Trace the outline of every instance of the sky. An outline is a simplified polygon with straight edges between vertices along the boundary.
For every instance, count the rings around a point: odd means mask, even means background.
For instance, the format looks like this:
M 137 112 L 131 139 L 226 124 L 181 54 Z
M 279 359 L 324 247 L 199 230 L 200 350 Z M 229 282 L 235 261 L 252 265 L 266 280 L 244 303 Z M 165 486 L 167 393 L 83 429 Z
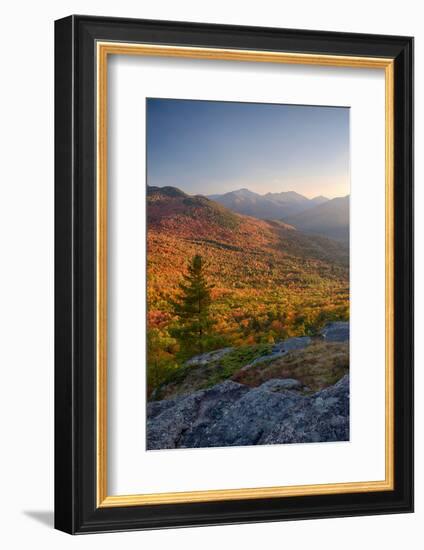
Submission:
M 349 108 L 249 103 L 147 98 L 147 184 L 154 186 L 174 186 L 190 194 L 219 194 L 243 188 L 262 194 L 269 192 L 294 191 L 310 198 L 320 195 L 330 198 L 347 195 L 349 191 Z

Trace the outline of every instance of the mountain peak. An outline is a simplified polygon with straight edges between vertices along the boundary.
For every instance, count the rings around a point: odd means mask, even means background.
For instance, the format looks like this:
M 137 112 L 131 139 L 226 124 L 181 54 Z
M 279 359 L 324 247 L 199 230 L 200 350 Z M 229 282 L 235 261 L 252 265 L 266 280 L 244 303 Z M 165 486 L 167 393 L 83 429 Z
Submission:
M 263 197 L 276 201 L 280 203 L 289 203 L 293 204 L 295 203 L 302 204 L 306 204 L 310 201 L 306 197 L 294 191 L 283 191 L 281 192 L 268 193 Z
M 311 199 L 310 200 L 311 203 L 316 206 L 330 201 L 328 200 L 331 200 L 326 197 L 321 195 L 318 196 L 314 197 Z
M 202 231 L 210 232 L 218 228 L 233 229 L 238 225 L 239 221 L 238 215 L 229 210 L 222 205 L 201 195 L 189 195 L 177 188 L 169 186 L 163 187 L 157 187 L 147 186 L 147 193 L 149 224 L 154 225 L 167 224 L 166 220 L 174 220 L 179 219 L 178 223 L 182 226 L 187 226 L 196 227 L 199 234 Z
M 274 193 L 268 193 L 263 195 L 253 192 L 246 188 L 242 188 L 220 195 L 211 195 L 209 198 L 225 206 L 231 210 L 242 214 L 262 219 L 274 220 L 283 219 L 287 216 L 290 216 L 306 210 L 317 205 L 319 203 L 310 200 L 302 195 L 294 191 L 285 191 Z
M 188 195 L 179 189 L 175 187 L 171 186 L 166 186 L 162 187 L 152 186 L 147 185 L 147 196 L 161 195 L 168 197 L 187 197 Z
M 253 192 L 246 188 L 241 188 L 228 193 L 226 194 L 232 194 L 240 196 L 257 196 L 257 194 Z
M 339 197 L 319 203 L 305 212 L 286 218 L 285 221 L 300 231 L 317 234 L 344 242 L 348 242 L 349 236 L 349 195 L 343 197 Z

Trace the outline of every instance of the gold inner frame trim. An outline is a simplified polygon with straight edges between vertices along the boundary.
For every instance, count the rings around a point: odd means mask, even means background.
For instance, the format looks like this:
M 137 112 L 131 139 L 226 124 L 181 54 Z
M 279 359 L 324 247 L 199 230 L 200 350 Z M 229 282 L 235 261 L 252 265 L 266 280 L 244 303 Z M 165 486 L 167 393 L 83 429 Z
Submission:
M 97 222 L 97 339 L 96 343 L 97 377 L 97 507 L 112 507 L 264 498 L 385 491 L 394 490 L 394 136 L 394 59 L 380 58 L 273 52 L 246 50 L 169 46 L 145 44 L 97 41 L 96 45 L 97 63 Z M 386 144 L 385 173 L 386 199 L 385 210 L 386 222 L 385 233 L 386 321 L 385 378 L 385 480 L 373 481 L 234 489 L 108 496 L 107 488 L 107 63 L 109 55 L 129 55 L 223 60 L 358 68 L 385 69 L 385 128 Z

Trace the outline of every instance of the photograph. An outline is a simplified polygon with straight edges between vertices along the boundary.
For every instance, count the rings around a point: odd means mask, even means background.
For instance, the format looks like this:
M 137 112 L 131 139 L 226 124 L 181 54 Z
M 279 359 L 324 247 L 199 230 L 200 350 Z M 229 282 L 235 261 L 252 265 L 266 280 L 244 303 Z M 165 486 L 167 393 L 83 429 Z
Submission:
M 146 186 L 147 250 L 147 364 L 146 373 L 147 403 L 146 450 L 339 442 L 350 441 L 349 309 L 350 107 L 256 103 L 147 97 L 146 102 L 146 180 L 139 183 Z
M 36 312 L 50 312 L 54 324 L 54 528 L 67 534 L 113 533 L 113 537 L 137 536 L 135 531 L 234 525 L 238 543 L 241 524 L 292 521 L 284 527 L 289 544 L 332 547 L 328 536 L 330 518 L 347 518 L 333 532 L 334 543 L 346 539 L 346 520 L 378 524 L 361 517 L 414 512 L 414 34 L 419 18 L 403 17 L 401 10 L 382 19 L 381 10 L 300 10 L 297 19 L 286 5 L 280 15 L 262 8 L 252 19 L 229 3 L 211 24 L 178 5 L 178 18 L 165 9 L 151 20 L 148 13 L 77 15 L 69 13 L 54 20 L 54 308 L 47 308 L 44 299 Z M 32 178 L 37 159 L 12 161 L 8 188 L 18 190 L 19 208 L 8 208 L 13 219 L 6 226 L 22 225 L 22 243 L 7 264 L 20 289 L 4 285 L 19 317 L 19 342 L 12 346 L 12 367 L 21 349 L 29 349 L 29 384 L 17 368 L 24 391 L 31 391 L 40 403 L 40 387 L 53 389 L 33 360 L 36 343 L 23 339 L 21 308 L 15 298 L 30 288 L 21 282 L 41 264 L 35 248 L 26 246 L 42 223 L 52 229 L 48 216 L 40 216 L 37 200 L 22 200 L 22 185 L 12 185 L 18 177 L 53 215 L 48 193 Z M 389 519 L 381 543 L 400 547 L 408 533 L 418 532 L 419 521 Z M 35 100 L 29 103 L 40 124 L 28 125 L 49 133 L 45 112 L 53 103 L 43 89 L 35 86 Z M 18 63 L 12 74 L 28 82 L 35 66 L 38 72 L 42 64 Z M 41 80 L 52 84 L 53 63 L 49 60 Z M 46 139 L 30 140 L 43 159 Z M 31 533 L 20 520 L 12 524 L 13 532 Z M 30 323 L 37 340 L 45 322 Z M 28 522 L 40 514 L 26 502 Z M 315 520 L 309 537 L 305 535 L 305 520 Z M 36 29 L 44 27 L 38 16 L 28 19 Z M 8 140 L 27 133 L 17 132 L 15 119 Z M 53 467 L 53 461 L 41 460 L 38 470 Z M 52 424 L 40 418 L 47 438 Z M 29 417 L 23 408 L 21 435 Z M 39 300 L 41 285 L 36 281 L 33 294 Z M 34 218 L 29 232 L 21 219 Z M 253 546 L 264 541 L 262 528 Z M 51 486 L 39 475 L 43 491 Z M 194 546 L 206 545 L 202 533 Z M 38 33 L 43 41 L 51 40 L 49 33 Z M 205 537 L 215 549 L 217 538 Z M 4 410 L 17 411 L 13 401 Z M 41 164 L 43 175 L 53 172 Z M 39 439 L 38 424 L 31 431 Z

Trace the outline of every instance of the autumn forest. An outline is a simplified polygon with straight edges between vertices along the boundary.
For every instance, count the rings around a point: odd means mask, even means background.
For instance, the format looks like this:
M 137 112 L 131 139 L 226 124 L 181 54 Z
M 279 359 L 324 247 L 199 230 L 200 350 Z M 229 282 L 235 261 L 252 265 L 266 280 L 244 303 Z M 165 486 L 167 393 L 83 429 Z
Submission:
M 239 349 L 241 354 L 259 353 L 262 348 L 294 336 L 315 336 L 328 322 L 349 320 L 349 256 L 348 243 L 301 231 L 280 219 L 262 219 L 238 213 L 205 196 L 188 194 L 173 186 L 147 186 L 147 294 L 148 398 L 152 399 L 162 385 L 174 378 L 191 357 L 210 351 L 228 347 Z

